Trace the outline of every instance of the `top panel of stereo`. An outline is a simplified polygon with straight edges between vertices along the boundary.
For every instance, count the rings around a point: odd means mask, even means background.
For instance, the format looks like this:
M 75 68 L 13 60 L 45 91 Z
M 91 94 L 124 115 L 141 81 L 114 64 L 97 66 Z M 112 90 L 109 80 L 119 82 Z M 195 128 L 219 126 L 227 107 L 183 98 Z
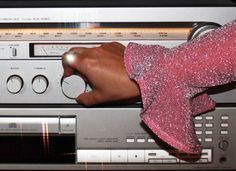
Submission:
M 6 1 L 2 0 L 0 2 L 0 7 L 205 7 L 213 7 L 232 6 L 236 6 L 235 0 L 223 0 L 225 1 L 219 0 L 187 0 L 189 1 L 183 0 L 177 0 L 179 1 L 171 0 L 167 0 L 163 1 L 157 0 L 128 0 L 130 1 L 124 0 L 109 0 L 111 1 L 103 0 L 77 0 L 79 1 L 73 0 L 66 1 L 62 0 L 30 0 L 10 0 Z
M 61 55 L 72 47 L 93 47 L 101 45 L 102 43 L 116 41 L 126 45 L 130 42 L 134 42 L 144 44 L 157 44 L 170 48 L 182 44 L 217 28 L 235 19 L 236 11 L 234 7 L 226 7 L 190 8 L 187 7 L 183 8 L 143 8 L 26 8 L 8 8 L 0 9 L 0 95 L 5 98 L 0 98 L 0 104 L 76 104 L 74 99 L 82 92 L 92 89 L 82 79 L 75 76 L 70 78 L 63 79 L 63 70 L 61 62 Z M 213 92 L 214 100 L 219 103 L 235 103 L 236 99 L 236 95 L 235 83 L 227 89 L 220 88 L 220 91 Z

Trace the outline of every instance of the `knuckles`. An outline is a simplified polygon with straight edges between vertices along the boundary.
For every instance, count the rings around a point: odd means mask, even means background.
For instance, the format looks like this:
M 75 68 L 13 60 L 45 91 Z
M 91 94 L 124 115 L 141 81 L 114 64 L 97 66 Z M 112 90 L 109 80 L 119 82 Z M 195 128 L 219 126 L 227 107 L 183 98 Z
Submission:
M 80 61 L 81 65 L 83 65 L 85 69 L 89 69 L 90 70 L 96 68 L 98 65 L 98 60 L 95 58 L 91 58 L 87 56 L 82 56 L 84 57 L 81 57 Z

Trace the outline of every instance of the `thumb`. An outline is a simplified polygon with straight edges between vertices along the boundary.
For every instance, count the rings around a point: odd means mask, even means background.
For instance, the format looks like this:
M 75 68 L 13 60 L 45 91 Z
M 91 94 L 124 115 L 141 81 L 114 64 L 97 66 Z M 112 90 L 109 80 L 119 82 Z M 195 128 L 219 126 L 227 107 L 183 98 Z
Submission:
M 91 106 L 97 104 L 101 102 L 101 99 L 98 97 L 100 97 L 98 92 L 94 90 L 91 90 L 93 91 L 83 93 L 79 95 L 76 99 L 77 102 L 82 104 L 86 106 Z

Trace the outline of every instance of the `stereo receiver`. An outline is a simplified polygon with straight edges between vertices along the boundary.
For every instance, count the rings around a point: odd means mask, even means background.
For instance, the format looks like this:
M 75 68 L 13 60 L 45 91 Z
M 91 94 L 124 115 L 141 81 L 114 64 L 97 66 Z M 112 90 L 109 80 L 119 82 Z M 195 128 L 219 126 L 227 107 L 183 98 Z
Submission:
M 217 104 L 216 110 L 194 118 L 197 137 L 203 146 L 202 154 L 198 155 L 182 153 L 170 147 L 155 136 L 142 122 L 139 115 L 142 109 L 142 102 L 132 103 L 115 103 L 87 108 L 75 101 L 76 97 L 82 92 L 91 90 L 90 86 L 79 76 L 74 76 L 63 78 L 63 68 L 61 62 L 61 56 L 72 47 L 98 47 L 104 43 L 117 41 L 126 46 L 130 42 L 161 45 L 170 48 L 185 43 L 216 29 L 236 18 L 236 5 L 230 1 L 224 5 L 219 5 L 199 3 L 197 8 L 188 4 L 181 6 L 159 5 L 156 1 L 154 7 L 149 7 L 151 1 L 147 1 L 147 6 L 139 7 L 134 7 L 120 3 L 117 7 L 102 7 L 102 5 L 84 6 L 79 1 L 76 7 L 51 7 L 45 8 L 47 1 L 42 1 L 42 6 L 38 5 L 34 6 L 32 1 L 32 8 L 24 1 L 25 6 L 7 4 L 12 8 L 0 8 L 0 15 L 0 140 L 0 170 L 232 170 L 236 169 L 236 163 L 234 162 L 236 145 L 235 130 L 236 114 L 236 87 L 235 83 L 210 89 L 209 93 Z M 60 5 L 61 1 L 57 1 L 55 6 Z

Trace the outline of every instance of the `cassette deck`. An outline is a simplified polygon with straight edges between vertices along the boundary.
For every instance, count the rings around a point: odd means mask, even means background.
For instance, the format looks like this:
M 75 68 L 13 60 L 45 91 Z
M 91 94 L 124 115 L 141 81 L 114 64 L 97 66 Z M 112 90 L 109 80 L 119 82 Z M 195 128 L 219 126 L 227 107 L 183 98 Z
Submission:
M 89 91 L 90 87 L 79 78 L 62 79 L 63 69 L 61 63 L 61 55 L 72 47 L 96 47 L 105 42 L 117 41 L 125 45 L 131 42 L 146 44 L 159 44 L 170 48 L 189 41 L 233 20 L 236 16 L 235 6 L 227 7 L 180 7 L 124 8 L 120 7 L 112 8 L 6 8 L 0 9 L 0 133 L 1 138 L 0 145 L 0 170 L 139 170 L 235 170 L 236 166 L 234 161 L 236 144 L 234 134 L 236 117 L 235 112 L 236 92 L 234 83 L 229 86 L 216 88 L 210 91 L 211 96 L 217 103 L 216 110 L 195 118 L 196 133 L 204 148 L 201 155 L 193 155 L 181 153 L 173 149 L 153 135 L 151 131 L 142 123 L 139 114 L 141 110 L 141 103 L 127 104 L 111 104 L 88 108 L 76 103 L 74 99 L 78 94 L 78 90 L 83 91 Z

